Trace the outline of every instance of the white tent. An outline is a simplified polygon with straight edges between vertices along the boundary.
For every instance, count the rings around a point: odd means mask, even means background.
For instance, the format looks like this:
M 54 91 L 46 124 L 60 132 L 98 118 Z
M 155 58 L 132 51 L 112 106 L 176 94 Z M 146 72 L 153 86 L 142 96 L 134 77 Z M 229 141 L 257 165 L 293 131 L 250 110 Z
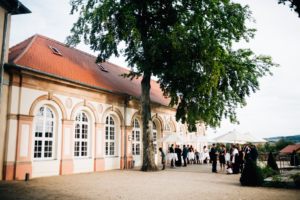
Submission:
M 241 133 L 238 131 L 235 130 L 231 131 L 225 134 L 213 139 L 214 140 L 217 142 L 232 141 L 235 143 L 238 142 L 238 143 L 245 142 L 254 142 L 253 139 L 252 139 Z
M 253 142 L 267 142 L 267 140 L 263 139 L 252 134 L 248 132 L 249 133 L 245 133 L 245 135 L 253 140 Z
M 180 135 L 175 133 L 170 133 L 172 134 L 169 134 L 165 136 L 164 137 L 157 140 L 157 142 L 170 142 L 168 143 L 177 142 L 190 142 L 190 140 Z
M 206 137 L 205 137 L 201 135 L 197 137 L 196 137 L 191 141 L 195 143 L 206 142 L 214 142 L 212 141 Z

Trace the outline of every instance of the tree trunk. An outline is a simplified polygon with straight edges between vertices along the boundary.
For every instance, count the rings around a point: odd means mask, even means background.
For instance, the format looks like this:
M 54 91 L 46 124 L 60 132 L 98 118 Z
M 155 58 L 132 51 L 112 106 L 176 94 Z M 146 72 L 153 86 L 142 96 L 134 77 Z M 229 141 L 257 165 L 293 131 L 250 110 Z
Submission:
M 143 164 L 141 170 L 142 171 L 158 171 L 158 169 L 155 164 L 155 155 L 153 142 L 152 127 L 151 113 L 150 104 L 150 88 L 151 88 L 150 84 L 151 74 L 144 73 L 144 75 L 141 84 L 142 91 L 141 100 L 142 121 L 143 125 L 142 133 L 143 135 Z

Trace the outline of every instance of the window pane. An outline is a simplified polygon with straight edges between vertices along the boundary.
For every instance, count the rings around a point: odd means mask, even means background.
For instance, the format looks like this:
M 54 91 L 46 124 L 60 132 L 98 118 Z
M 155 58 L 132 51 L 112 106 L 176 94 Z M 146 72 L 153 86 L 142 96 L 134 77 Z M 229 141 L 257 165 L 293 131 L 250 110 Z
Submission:
M 157 153 L 157 144 L 154 144 L 154 151 L 156 155 Z
M 108 151 L 109 145 L 108 147 L 108 142 L 106 142 L 105 145 L 105 151 L 106 153 L 104 154 L 108 155 Z
M 88 122 L 88 119 L 86 114 L 84 113 L 82 113 L 82 121 L 84 122 Z
M 87 139 L 88 135 L 88 125 L 84 124 L 82 124 L 82 139 Z
M 156 130 L 156 125 L 153 121 L 153 130 Z
M 52 137 L 53 133 L 52 135 L 53 131 L 53 121 L 46 121 L 45 132 L 45 137 Z
M 156 142 L 157 138 L 157 132 L 155 131 L 153 131 L 153 142 Z
M 135 134 L 133 130 L 132 133 L 132 141 L 135 141 Z
M 76 121 L 80 121 L 80 119 L 81 113 L 79 113 L 81 112 L 77 113 L 75 120 Z
M 136 131 L 136 141 L 140 141 L 140 131 Z
M 135 129 L 136 128 L 140 128 L 140 125 L 138 120 L 136 118 L 134 121 L 135 126 L 134 124 Z
M 81 145 L 82 143 L 81 148 L 81 156 L 87 156 L 87 142 L 82 142 Z
M 134 148 L 135 144 L 132 144 L 132 154 L 135 155 L 135 146 Z
M 36 129 L 35 133 L 35 137 L 42 137 L 43 133 L 42 135 L 43 129 L 43 120 L 37 120 L 36 122 L 36 126 L 35 131 Z
M 35 143 L 34 154 L 34 158 L 41 158 L 42 146 L 42 141 L 36 140 Z
M 49 158 L 52 157 L 52 141 L 45 141 L 44 144 L 45 144 L 44 147 L 44 156 L 45 158 Z
M 109 117 L 107 117 L 106 120 L 106 124 L 109 124 Z
M 46 118 L 54 118 L 52 111 L 47 107 L 46 108 Z
M 79 156 L 80 142 L 76 141 L 75 140 L 74 147 L 74 156 L 77 157 Z
M 39 117 L 43 117 L 44 115 L 44 107 L 41 107 L 37 112 L 36 116 Z
M 114 121 L 112 117 L 110 117 L 110 125 L 114 125 Z
M 114 127 L 110 127 L 110 140 L 114 140 Z
M 80 138 L 80 124 L 75 124 L 75 138 Z
M 110 142 L 110 155 L 114 155 L 114 142 Z
M 140 155 L 140 144 L 136 144 L 136 155 Z
M 106 126 L 105 131 L 105 139 L 108 140 L 109 131 L 108 130 L 109 127 Z

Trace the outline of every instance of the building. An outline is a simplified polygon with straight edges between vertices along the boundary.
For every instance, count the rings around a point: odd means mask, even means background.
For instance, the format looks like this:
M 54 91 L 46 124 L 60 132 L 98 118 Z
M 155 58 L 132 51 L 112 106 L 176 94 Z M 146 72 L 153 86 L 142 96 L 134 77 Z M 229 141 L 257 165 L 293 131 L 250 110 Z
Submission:
M 300 145 L 288 145 L 288 146 L 281 150 L 280 153 L 293 153 L 293 152 L 295 149 L 296 153 L 300 153 Z
M 9 87 L 9 77 L 7 73 L 4 74 L 4 62 L 8 62 L 9 44 L 10 27 L 11 21 L 11 15 L 17 15 L 31 13 L 31 11 L 27 8 L 20 2 L 17 0 L 0 0 L 0 48 L 1 46 L 0 55 L 0 164 L 0 180 L 4 179 L 3 178 L 3 173 L 5 162 L 4 164 L 5 151 L 6 125 L 7 119 L 6 121 L 7 114 L 6 110 L 7 106 L 7 98 Z
M 7 84 L 3 94 L 3 104 L 5 109 L 1 111 L 1 115 L 8 116 L 0 122 L 7 125 L 4 130 L 5 140 L 5 147 L 3 163 L 3 180 L 17 180 L 24 179 L 26 173 L 30 173 L 31 177 L 38 177 L 69 174 L 116 169 L 130 168 L 133 159 L 137 167 L 142 165 L 142 139 L 141 108 L 139 98 L 141 94 L 140 78 L 131 80 L 118 76 L 129 71 L 109 62 L 95 64 L 96 57 L 41 35 L 35 35 L 9 49 L 8 61 L 5 65 L 5 71 L 4 78 Z M 205 135 L 205 127 L 197 123 L 197 132 L 193 133 L 188 132 L 186 125 L 175 121 L 176 108 L 168 107 L 169 99 L 164 98 L 158 83 L 152 79 L 151 84 L 151 114 L 154 128 L 153 132 L 155 152 L 155 161 L 158 165 L 162 161 L 157 149 L 161 147 L 166 151 L 169 144 L 156 143 L 156 140 L 171 132 L 175 132 L 189 138 L 199 135 Z M 205 144 L 198 144 L 199 149 Z

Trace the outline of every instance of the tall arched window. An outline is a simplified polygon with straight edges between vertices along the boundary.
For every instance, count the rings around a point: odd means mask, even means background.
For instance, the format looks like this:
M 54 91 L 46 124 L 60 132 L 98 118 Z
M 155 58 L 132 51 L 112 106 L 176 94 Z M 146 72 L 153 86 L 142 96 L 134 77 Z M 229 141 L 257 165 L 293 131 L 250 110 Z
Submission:
M 89 122 L 88 117 L 86 113 L 82 111 L 78 112 L 75 119 L 75 130 L 74 149 L 74 156 L 77 157 L 88 157 L 89 136 Z
M 139 121 L 135 118 L 133 122 L 132 140 L 132 151 L 133 155 L 140 155 L 141 143 L 141 134 L 140 125 Z
M 153 141 L 155 154 L 157 154 L 157 130 L 155 122 L 153 122 Z
M 116 154 L 116 137 L 115 133 L 116 129 L 115 126 L 115 122 L 112 116 L 107 116 L 106 120 L 105 131 L 105 155 L 108 156 L 115 156 Z
M 34 158 L 37 159 L 53 159 L 54 139 L 54 113 L 49 107 L 45 106 L 39 108 L 36 115 L 35 129 L 34 142 Z

